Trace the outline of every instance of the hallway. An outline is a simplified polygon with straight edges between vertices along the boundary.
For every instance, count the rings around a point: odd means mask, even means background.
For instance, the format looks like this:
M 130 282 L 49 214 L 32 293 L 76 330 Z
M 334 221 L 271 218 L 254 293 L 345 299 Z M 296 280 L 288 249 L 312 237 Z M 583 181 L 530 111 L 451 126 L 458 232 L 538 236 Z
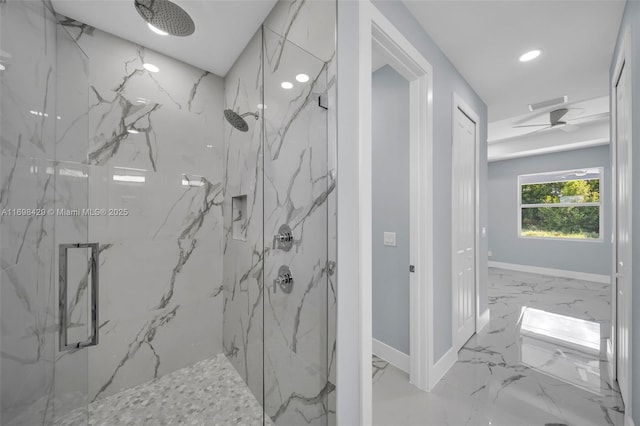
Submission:
M 381 425 L 578 425 L 624 425 L 624 408 L 616 384 L 610 384 L 605 347 L 609 325 L 610 285 L 490 268 L 488 293 L 491 316 L 490 324 L 478 335 L 474 335 L 460 351 L 458 360 L 431 393 L 422 392 L 409 383 L 407 374 L 378 358 L 373 361 L 373 390 L 374 424 Z

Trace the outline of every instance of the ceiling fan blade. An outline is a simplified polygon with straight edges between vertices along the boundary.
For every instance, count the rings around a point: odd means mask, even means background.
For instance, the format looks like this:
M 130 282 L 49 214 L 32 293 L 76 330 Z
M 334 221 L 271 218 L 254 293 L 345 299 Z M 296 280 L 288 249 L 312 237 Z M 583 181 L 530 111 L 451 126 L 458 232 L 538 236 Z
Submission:
M 570 133 L 577 131 L 579 128 L 579 126 L 570 124 L 566 124 L 561 126 L 560 125 L 560 129 L 565 132 Z
M 545 131 L 553 127 L 554 126 L 548 125 L 547 126 L 525 133 L 522 135 L 520 136 L 525 136 L 534 134 L 540 132 Z M 531 126 L 519 126 L 522 127 L 533 127 Z
M 608 118 L 610 114 L 608 113 L 610 112 L 604 112 L 602 113 L 594 114 L 586 116 L 573 118 L 574 119 L 572 119 L 566 121 L 572 121 L 585 120 L 589 119 L 589 121 L 594 121 L 600 119 Z
M 548 124 L 535 124 L 533 125 L 523 125 L 513 126 L 513 128 L 519 128 L 534 127 L 547 126 L 551 126 Z
M 540 132 L 545 131 L 554 127 L 555 126 L 549 125 L 548 126 L 540 129 L 538 129 L 532 132 L 528 133 L 530 136 L 530 134 L 534 134 Z

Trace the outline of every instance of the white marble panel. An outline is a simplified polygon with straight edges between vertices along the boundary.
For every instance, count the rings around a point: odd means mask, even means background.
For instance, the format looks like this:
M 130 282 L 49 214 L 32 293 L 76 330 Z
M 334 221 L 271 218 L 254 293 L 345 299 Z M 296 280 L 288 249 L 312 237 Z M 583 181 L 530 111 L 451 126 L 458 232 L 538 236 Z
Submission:
M 329 61 L 334 56 L 336 39 L 336 23 L 337 3 L 333 0 L 280 0 L 273 9 L 265 21 L 265 26 L 279 34 L 287 41 L 291 42 L 325 62 Z M 286 43 L 280 42 L 278 48 L 272 51 L 271 61 L 278 67 L 279 58 L 283 56 L 287 47 Z
M 225 145 L 224 214 L 224 349 L 228 358 L 259 402 L 263 403 L 263 250 L 263 209 L 262 186 L 263 179 L 262 120 L 255 121 L 249 117 L 248 132 L 241 132 L 226 123 L 224 127 Z M 240 113 L 260 111 L 257 105 L 263 104 L 262 93 L 262 31 L 258 30 L 225 78 L 225 107 Z M 247 203 L 245 241 L 232 239 L 232 196 L 247 195 Z
M 15 151 L 19 144 L 21 157 L 45 157 L 52 158 L 54 153 L 55 89 L 56 81 L 55 66 L 56 62 L 55 23 L 43 2 L 13 0 L 2 4 L 2 24 L 1 33 L 2 37 L 3 63 L 6 69 L 0 73 L 2 84 L 2 104 L 3 118 L 2 134 L 3 148 Z
M 327 331 L 329 261 L 328 256 L 328 196 L 333 190 L 333 183 L 328 171 L 328 111 L 319 105 L 319 97 L 327 92 L 327 64 L 323 62 L 265 28 L 265 102 L 269 107 L 265 112 L 265 221 L 265 279 L 267 286 L 265 305 L 265 410 L 276 424 L 327 424 L 329 394 L 335 386 L 328 382 Z M 267 238 L 276 234 L 279 226 L 286 223 L 292 228 L 294 243 L 290 251 L 274 250 Z M 286 294 L 271 285 L 278 273 L 279 265 L 289 265 L 295 281 L 291 293 Z M 300 82 L 295 77 L 301 73 L 308 75 L 309 81 Z M 284 80 L 294 84 L 290 90 L 280 86 Z M 282 56 L 275 54 L 285 43 Z
M 56 29 L 57 34 L 56 43 L 56 99 L 55 112 L 56 134 L 56 157 L 72 164 L 81 164 L 86 162 L 87 147 L 90 138 L 88 110 L 89 104 L 89 59 L 86 55 L 78 46 L 63 26 L 57 24 Z

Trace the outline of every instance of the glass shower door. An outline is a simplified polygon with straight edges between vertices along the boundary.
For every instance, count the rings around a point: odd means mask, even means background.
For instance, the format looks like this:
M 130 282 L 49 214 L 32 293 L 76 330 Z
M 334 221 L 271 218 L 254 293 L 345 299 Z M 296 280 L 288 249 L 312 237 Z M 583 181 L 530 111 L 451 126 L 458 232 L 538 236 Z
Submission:
M 328 380 L 327 343 L 327 308 L 328 274 L 327 241 L 327 198 L 331 188 L 328 172 L 327 112 L 326 107 L 327 75 L 326 64 L 265 27 L 264 33 L 264 299 L 264 406 L 267 416 L 277 425 L 303 424 L 326 425 L 328 416 L 328 395 L 334 388 Z
M 53 284 L 57 303 L 54 375 L 52 383 L 54 424 L 73 425 L 88 425 L 88 347 L 98 345 L 99 337 L 98 287 L 99 283 L 99 245 L 89 240 L 89 225 L 92 218 L 101 215 L 101 211 L 89 209 L 90 166 L 86 164 L 89 139 L 89 60 L 62 26 L 56 25 L 56 50 L 55 155 L 52 169 L 54 194 L 53 204 L 54 250 L 53 268 L 56 272 Z
M 83 211 L 88 205 L 88 173 L 84 164 L 88 140 L 88 80 L 87 59 L 71 38 L 56 23 L 56 18 L 45 3 L 24 1 L 0 2 L 0 60 L 2 64 L 0 79 L 1 178 L 2 183 L 0 231 L 1 265 L 1 343 L 0 366 L 1 424 L 9 425 L 87 424 L 87 353 L 80 343 L 90 344 L 96 323 L 93 319 L 91 282 L 92 274 L 90 250 L 76 245 L 87 243 L 88 220 Z M 66 302 L 61 305 L 60 280 L 64 275 L 67 283 Z M 65 247 L 60 252 L 60 244 L 76 244 Z M 60 253 L 65 260 L 60 270 Z

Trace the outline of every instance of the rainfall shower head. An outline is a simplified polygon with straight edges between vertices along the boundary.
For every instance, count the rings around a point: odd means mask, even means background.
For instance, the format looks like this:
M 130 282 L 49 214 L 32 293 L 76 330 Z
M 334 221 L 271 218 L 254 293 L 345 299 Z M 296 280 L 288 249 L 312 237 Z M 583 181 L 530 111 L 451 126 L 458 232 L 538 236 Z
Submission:
M 135 7 L 138 12 L 145 21 L 154 27 L 169 34 L 176 36 L 190 36 L 195 30 L 195 25 L 193 21 L 186 11 L 174 3 L 168 0 L 134 0 Z
M 243 132 L 248 132 L 248 125 L 246 121 L 245 121 L 243 117 L 250 115 L 254 117 L 257 121 L 259 117 L 258 113 L 249 112 L 242 114 L 237 113 L 230 109 L 226 109 L 224 112 L 224 116 L 227 121 L 236 129 Z

